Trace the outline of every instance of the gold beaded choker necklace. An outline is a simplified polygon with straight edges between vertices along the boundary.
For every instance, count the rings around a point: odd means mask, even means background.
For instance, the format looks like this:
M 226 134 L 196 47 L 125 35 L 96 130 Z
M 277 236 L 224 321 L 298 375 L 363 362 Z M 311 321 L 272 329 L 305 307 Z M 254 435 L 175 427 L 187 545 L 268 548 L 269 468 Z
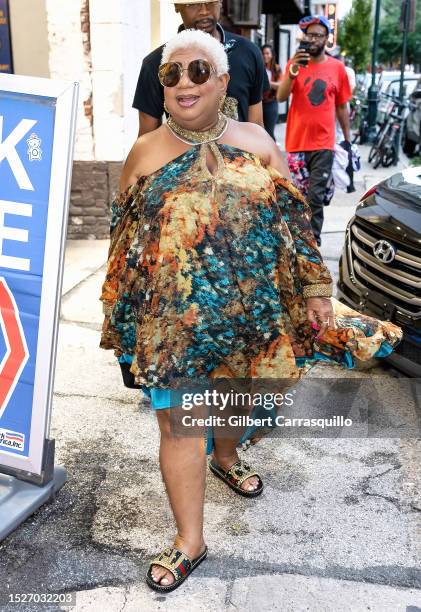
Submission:
M 216 124 L 208 130 L 202 131 L 191 130 L 184 128 L 177 124 L 171 116 L 168 118 L 167 125 L 176 138 L 187 144 L 191 145 L 204 144 L 218 140 L 226 132 L 228 125 L 228 119 L 220 110 L 218 113 L 218 120 Z

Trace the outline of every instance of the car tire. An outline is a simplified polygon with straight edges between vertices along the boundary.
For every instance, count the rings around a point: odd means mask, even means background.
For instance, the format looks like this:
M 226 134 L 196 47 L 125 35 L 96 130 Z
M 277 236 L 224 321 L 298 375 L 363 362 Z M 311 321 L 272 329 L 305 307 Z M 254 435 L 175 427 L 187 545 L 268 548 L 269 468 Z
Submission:
M 402 147 L 403 151 L 409 158 L 414 157 L 417 144 L 417 143 L 409 139 L 405 132 L 402 142 Z

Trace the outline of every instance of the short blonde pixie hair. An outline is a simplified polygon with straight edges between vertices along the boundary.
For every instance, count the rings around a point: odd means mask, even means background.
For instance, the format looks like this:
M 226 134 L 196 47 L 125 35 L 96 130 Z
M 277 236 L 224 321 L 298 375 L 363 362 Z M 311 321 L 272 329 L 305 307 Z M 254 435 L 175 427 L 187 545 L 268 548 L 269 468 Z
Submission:
M 222 44 L 215 38 L 209 34 L 199 30 L 191 29 L 182 31 L 167 42 L 163 50 L 161 63 L 167 63 L 174 53 L 181 50 L 185 50 L 190 48 L 205 52 L 207 58 L 215 68 L 217 77 L 228 73 L 229 67 L 227 55 Z

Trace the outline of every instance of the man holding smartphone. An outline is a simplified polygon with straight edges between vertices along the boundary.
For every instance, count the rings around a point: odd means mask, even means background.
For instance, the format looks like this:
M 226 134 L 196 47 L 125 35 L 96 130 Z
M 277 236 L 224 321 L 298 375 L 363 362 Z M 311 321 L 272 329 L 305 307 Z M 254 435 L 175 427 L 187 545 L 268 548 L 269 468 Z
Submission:
M 297 167 L 301 168 L 301 173 L 308 178 L 307 198 L 312 210 L 312 228 L 319 247 L 324 215 L 324 204 L 326 189 L 332 168 L 335 143 L 335 117 L 339 120 L 346 142 L 350 142 L 350 133 L 347 103 L 352 96 L 348 78 L 343 64 L 325 53 L 330 27 L 328 20 L 323 16 L 308 16 L 299 21 L 299 26 L 305 35 L 296 53 L 288 62 L 283 78 L 277 90 L 277 101 L 286 101 L 292 93 L 292 100 L 288 114 L 286 132 L 286 146 L 292 175 Z

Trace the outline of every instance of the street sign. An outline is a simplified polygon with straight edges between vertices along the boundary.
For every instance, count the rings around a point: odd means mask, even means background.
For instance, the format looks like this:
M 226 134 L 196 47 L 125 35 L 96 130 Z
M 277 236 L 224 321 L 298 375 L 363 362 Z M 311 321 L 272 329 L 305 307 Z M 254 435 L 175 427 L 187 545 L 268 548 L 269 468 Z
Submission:
M 52 476 L 53 443 L 49 438 L 49 430 L 66 228 L 67 224 L 78 86 L 72 83 L 55 82 L 50 80 L 0 74 L 0 472 L 39 484 L 45 484 Z
M 336 2 L 328 2 L 325 7 L 325 15 L 329 21 L 330 27 L 331 27 L 331 31 L 328 38 L 328 48 L 334 48 L 337 43 L 337 6 Z
M 9 7 L 8 0 L 0 0 L 0 73 L 13 73 L 12 49 L 11 44 L 10 28 Z

